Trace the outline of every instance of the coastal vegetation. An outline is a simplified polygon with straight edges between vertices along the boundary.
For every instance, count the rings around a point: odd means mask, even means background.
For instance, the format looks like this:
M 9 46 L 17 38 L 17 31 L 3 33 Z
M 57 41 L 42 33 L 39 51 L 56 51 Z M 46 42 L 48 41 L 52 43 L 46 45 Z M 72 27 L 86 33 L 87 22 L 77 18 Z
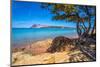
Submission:
M 52 14 L 53 14 L 55 15 L 51 18 L 54 20 L 65 20 L 67 22 L 71 22 L 76 23 L 77 33 L 79 37 L 80 38 L 76 39 L 75 45 L 81 49 L 81 51 L 82 51 L 91 58 L 93 59 L 91 60 L 96 60 L 96 54 L 94 49 L 93 51 L 90 47 L 89 49 L 89 45 L 94 44 L 96 44 L 96 7 L 94 6 L 81 5 L 77 5 L 61 4 L 53 4 L 49 3 L 47 4 L 42 4 L 42 8 L 48 9 Z M 54 42 L 53 42 L 55 46 L 53 46 L 52 45 L 51 52 L 54 50 L 55 50 L 56 47 L 56 50 L 58 45 L 58 48 L 61 47 L 64 42 L 65 41 L 69 43 L 70 43 L 69 41 L 70 39 L 60 37 L 58 38 L 59 37 L 55 38 Z M 58 42 L 59 44 L 59 45 L 57 44 Z M 54 48 L 53 50 L 52 48 Z

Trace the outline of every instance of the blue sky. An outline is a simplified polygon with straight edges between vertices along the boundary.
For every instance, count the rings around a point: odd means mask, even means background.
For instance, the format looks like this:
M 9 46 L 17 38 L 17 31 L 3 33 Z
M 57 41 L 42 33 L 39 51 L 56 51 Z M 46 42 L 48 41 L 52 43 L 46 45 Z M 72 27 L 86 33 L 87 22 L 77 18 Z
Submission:
M 68 23 L 64 21 L 53 21 L 52 18 L 52 13 L 51 15 L 50 11 L 47 10 L 42 8 L 41 7 L 40 3 L 34 2 L 25 2 L 13 1 L 12 4 L 12 27 L 15 28 L 26 28 L 30 27 L 34 24 L 50 25 L 55 26 L 64 26 L 73 27 L 77 26 L 73 23 Z

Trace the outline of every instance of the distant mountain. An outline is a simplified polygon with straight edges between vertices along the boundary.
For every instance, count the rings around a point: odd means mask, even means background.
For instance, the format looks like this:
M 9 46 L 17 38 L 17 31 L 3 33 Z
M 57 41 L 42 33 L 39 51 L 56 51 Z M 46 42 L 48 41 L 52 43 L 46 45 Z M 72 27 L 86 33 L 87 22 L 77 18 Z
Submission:
M 75 27 L 70 27 L 58 26 L 51 26 L 38 24 L 34 24 L 30 27 L 33 28 L 73 28 Z

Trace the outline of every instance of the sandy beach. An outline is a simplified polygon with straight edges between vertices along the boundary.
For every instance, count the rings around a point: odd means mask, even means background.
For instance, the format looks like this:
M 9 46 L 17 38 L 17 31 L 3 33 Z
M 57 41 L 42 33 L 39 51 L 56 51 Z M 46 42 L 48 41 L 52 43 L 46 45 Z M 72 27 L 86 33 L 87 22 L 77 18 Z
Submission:
M 43 64 L 56 63 L 71 62 L 76 62 L 87 61 L 91 61 L 91 59 L 89 58 L 79 50 L 79 49 L 72 45 L 68 45 L 67 44 L 66 49 L 67 50 L 63 51 L 52 53 L 47 52 L 47 49 L 51 46 L 52 40 L 53 39 L 45 39 L 47 40 L 38 41 L 30 45 L 25 46 L 18 48 L 14 48 L 12 54 L 12 65 L 22 65 L 37 64 Z

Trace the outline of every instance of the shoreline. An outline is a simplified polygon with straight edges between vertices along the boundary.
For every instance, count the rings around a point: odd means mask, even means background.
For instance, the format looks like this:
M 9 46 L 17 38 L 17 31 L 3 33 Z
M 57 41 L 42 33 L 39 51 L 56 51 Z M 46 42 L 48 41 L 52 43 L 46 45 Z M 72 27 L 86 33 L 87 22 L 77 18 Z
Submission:
M 50 39 L 47 39 L 41 40 L 33 42 L 32 43 L 31 45 L 30 43 L 25 45 L 22 45 L 18 46 L 20 45 L 12 47 L 12 53 L 14 49 L 14 52 L 19 52 L 17 51 L 22 50 L 23 52 L 23 49 L 28 49 L 26 48 L 32 46 L 33 47 L 41 45 L 41 46 L 43 45 L 37 43 L 43 42 L 44 44 L 44 41 L 49 41 L 50 40 L 51 43 L 53 39 L 48 38 Z M 45 46 L 46 46 L 46 45 L 45 44 Z
M 35 40 L 37 41 L 32 40 L 32 41 L 28 43 L 30 44 L 28 44 L 16 45 L 18 44 L 13 45 L 12 49 L 13 48 L 18 48 L 29 45 L 33 44 L 40 41 L 44 41 L 49 39 L 53 40 L 55 38 L 44 38 L 46 39 Z M 64 36 L 71 39 L 78 39 L 78 36 L 77 35 L 73 35 L 70 37 Z

